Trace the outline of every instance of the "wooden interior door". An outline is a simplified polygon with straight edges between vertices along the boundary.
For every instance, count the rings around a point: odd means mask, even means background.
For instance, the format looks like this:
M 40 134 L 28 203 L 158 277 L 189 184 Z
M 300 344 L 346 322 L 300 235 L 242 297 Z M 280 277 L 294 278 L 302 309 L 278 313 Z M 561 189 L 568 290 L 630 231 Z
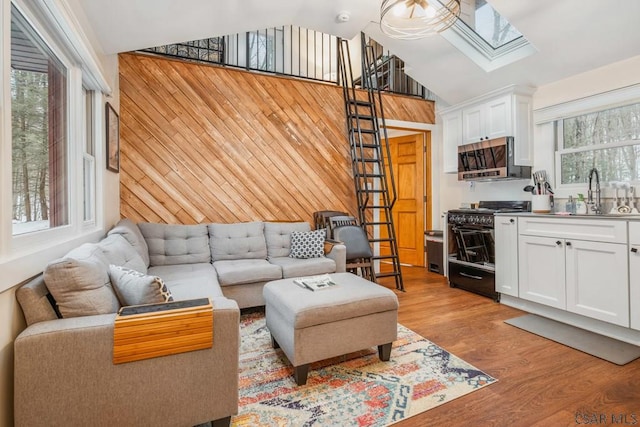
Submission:
M 424 240 L 425 223 L 424 214 L 424 200 L 425 196 L 424 189 L 424 149 L 426 142 L 426 135 L 421 133 L 411 135 L 389 138 L 392 165 L 395 181 L 395 185 L 398 198 L 392 210 L 392 214 L 395 227 L 400 263 L 424 267 L 425 263 Z M 390 250 L 388 244 L 381 243 L 380 248 L 381 253 L 388 254 Z M 385 228 L 381 227 L 380 233 L 382 238 L 387 237 Z M 389 164 L 388 159 L 385 159 L 385 165 Z

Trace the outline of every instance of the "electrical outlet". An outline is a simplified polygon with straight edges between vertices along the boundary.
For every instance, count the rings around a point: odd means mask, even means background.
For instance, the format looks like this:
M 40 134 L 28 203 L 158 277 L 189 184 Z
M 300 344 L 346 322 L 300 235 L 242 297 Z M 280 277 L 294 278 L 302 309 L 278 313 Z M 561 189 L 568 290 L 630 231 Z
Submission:
M 469 190 L 470 192 L 474 192 L 475 191 L 476 183 L 475 181 L 469 181 Z

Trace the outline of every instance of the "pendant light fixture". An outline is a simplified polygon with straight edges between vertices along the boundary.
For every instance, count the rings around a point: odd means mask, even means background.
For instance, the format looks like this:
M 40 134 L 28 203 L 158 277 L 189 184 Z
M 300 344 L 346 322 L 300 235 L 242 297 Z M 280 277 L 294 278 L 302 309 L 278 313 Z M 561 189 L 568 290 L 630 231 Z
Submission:
M 381 7 L 381 18 L 380 25 L 382 32 L 393 38 L 406 40 L 417 39 L 442 32 L 453 25 L 460 14 L 460 0 L 383 0 Z

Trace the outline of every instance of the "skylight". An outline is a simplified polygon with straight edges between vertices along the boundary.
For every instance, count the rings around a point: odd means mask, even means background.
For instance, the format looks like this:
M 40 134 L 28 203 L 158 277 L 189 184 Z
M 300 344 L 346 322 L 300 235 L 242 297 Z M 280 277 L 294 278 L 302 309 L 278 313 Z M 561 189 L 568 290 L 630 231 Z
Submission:
M 517 29 L 502 16 L 485 0 L 462 0 L 460 19 L 448 31 L 444 31 L 441 35 L 486 71 L 491 71 L 521 59 L 534 53 L 535 49 Z
M 499 48 L 521 37 L 523 35 L 503 17 L 489 4 L 484 0 L 477 0 L 475 3 L 475 9 L 472 14 L 462 13 L 460 17 L 467 26 L 474 31 L 495 49 Z

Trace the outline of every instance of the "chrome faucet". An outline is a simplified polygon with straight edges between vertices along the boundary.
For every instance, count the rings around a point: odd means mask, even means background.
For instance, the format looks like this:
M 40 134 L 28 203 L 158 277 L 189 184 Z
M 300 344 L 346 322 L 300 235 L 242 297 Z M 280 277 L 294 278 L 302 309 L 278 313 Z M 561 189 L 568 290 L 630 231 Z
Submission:
M 588 182 L 588 196 L 587 205 L 589 205 L 591 210 L 595 214 L 602 214 L 601 197 L 601 191 L 600 187 L 599 174 L 597 168 L 592 168 L 589 173 Z M 593 196 L 594 190 L 592 190 L 592 182 L 594 174 L 596 179 L 596 186 L 595 190 L 596 200 L 593 200 Z

